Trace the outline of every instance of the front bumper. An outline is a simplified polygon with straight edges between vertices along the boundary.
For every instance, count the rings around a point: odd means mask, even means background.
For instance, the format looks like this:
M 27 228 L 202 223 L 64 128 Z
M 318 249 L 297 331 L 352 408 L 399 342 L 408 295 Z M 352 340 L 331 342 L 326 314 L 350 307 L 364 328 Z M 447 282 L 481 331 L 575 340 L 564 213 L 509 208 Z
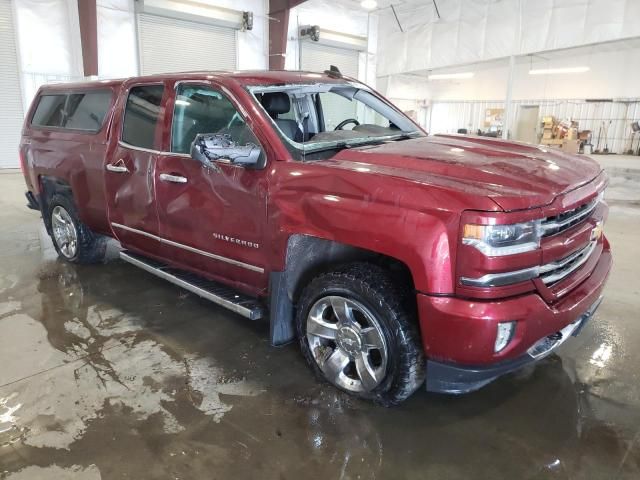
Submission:
M 501 376 L 514 371 L 541 360 L 550 354 L 571 336 L 577 336 L 595 312 L 603 299 L 600 296 L 597 301 L 583 314 L 575 321 L 561 330 L 538 341 L 523 355 L 519 357 L 488 366 L 480 367 L 467 367 L 430 360 L 427 360 L 427 378 L 426 387 L 428 391 L 441 393 L 462 394 L 477 390 Z
M 491 301 L 474 300 L 454 297 L 442 297 L 419 294 L 417 298 L 424 351 L 429 360 L 427 364 L 427 389 L 436 391 L 460 393 L 477 389 L 501 375 L 513 371 L 542 357 L 533 358 L 527 352 L 536 343 L 576 322 L 598 305 L 612 262 L 610 249 L 607 242 L 590 276 L 555 303 L 547 303 L 537 292 L 503 300 Z M 494 352 L 497 323 L 515 321 L 516 327 L 514 336 L 506 348 L 498 353 Z

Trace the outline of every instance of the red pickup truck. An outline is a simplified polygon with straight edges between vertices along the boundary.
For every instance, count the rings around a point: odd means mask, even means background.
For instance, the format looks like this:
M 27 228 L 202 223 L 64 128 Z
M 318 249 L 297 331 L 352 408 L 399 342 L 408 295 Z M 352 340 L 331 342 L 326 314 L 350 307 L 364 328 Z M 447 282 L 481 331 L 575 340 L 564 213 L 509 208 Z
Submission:
M 103 261 L 107 236 L 121 242 L 121 259 L 254 320 L 269 317 L 271 344 L 279 345 L 298 339 L 305 357 L 317 374 L 344 391 L 388 405 L 399 403 L 424 384 L 429 391 L 460 393 L 475 390 L 506 373 L 543 358 L 581 328 L 597 308 L 612 261 L 609 243 L 601 233 L 608 209 L 602 198 L 608 177 L 594 160 L 545 147 L 482 137 L 453 135 L 431 136 L 371 88 L 332 69 L 323 74 L 292 72 L 185 73 L 41 87 L 26 117 L 20 149 L 29 206 L 40 211 L 60 257 L 76 264 Z

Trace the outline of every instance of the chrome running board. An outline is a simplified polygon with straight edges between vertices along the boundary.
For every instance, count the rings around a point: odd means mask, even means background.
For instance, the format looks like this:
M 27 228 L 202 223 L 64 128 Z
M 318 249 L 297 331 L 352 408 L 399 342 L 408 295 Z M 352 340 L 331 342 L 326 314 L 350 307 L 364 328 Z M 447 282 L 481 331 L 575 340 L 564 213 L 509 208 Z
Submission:
M 125 261 L 191 292 L 214 303 L 252 320 L 257 320 L 263 317 L 264 311 L 262 306 L 257 299 L 238 292 L 231 288 L 216 282 L 210 281 L 189 273 L 168 266 L 156 261 L 128 251 L 120 251 L 120 258 Z

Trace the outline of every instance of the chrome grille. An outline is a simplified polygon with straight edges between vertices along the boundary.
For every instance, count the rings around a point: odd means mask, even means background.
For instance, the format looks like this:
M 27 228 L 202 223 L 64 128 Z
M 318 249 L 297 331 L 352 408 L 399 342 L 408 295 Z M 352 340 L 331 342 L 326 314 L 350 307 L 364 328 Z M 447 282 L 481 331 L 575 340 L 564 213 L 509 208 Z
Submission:
M 576 225 L 586 219 L 593 211 L 596 207 L 601 197 L 597 197 L 597 198 L 574 209 L 567 211 L 555 216 L 545 218 L 541 223 L 542 233 L 543 237 L 557 234 L 566 230 Z
M 543 265 L 539 269 L 540 277 L 545 285 L 550 285 L 561 281 L 584 264 L 589 259 L 597 244 L 597 240 L 592 240 L 585 247 L 560 260 Z

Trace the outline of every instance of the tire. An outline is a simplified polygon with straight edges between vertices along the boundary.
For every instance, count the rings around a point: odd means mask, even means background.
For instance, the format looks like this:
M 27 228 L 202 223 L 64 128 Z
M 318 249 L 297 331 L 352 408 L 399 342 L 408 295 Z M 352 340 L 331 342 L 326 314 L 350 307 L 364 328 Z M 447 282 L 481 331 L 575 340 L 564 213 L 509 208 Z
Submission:
M 50 234 L 55 248 L 59 256 L 70 263 L 81 264 L 103 263 L 106 252 L 106 237 L 96 234 L 80 221 L 74 202 L 69 196 L 57 193 L 53 195 L 47 206 L 48 221 L 51 228 Z
M 298 335 L 303 355 L 317 375 L 343 391 L 361 398 L 372 400 L 385 406 L 395 405 L 405 400 L 423 384 L 425 376 L 424 356 L 415 320 L 414 309 L 391 280 L 389 274 L 381 267 L 366 263 L 354 263 L 318 276 L 303 290 L 298 305 L 296 320 Z M 349 358 L 349 363 L 345 365 L 345 356 Z

